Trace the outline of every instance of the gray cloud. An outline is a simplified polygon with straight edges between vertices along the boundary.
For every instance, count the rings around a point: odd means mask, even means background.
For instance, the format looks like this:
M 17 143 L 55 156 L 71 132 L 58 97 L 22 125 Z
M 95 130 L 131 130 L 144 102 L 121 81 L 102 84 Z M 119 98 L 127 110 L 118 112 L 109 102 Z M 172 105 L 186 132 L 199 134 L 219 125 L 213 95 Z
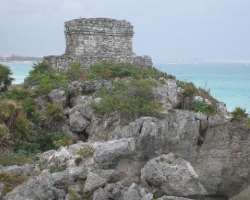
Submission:
M 183 59 L 187 60 L 200 59 L 249 59 L 250 51 L 250 11 L 249 13 L 250 4 L 249 0 L 161 0 L 51 0 L 1 0 L 0 13 L 0 53 L 14 53 L 24 55 L 37 55 L 41 56 L 51 54 L 59 54 L 64 52 L 64 44 L 63 25 L 64 21 L 74 18 L 85 17 L 109 17 L 129 20 L 134 24 L 136 33 L 134 42 L 135 51 L 141 54 L 151 54 L 157 62 L 173 61 Z

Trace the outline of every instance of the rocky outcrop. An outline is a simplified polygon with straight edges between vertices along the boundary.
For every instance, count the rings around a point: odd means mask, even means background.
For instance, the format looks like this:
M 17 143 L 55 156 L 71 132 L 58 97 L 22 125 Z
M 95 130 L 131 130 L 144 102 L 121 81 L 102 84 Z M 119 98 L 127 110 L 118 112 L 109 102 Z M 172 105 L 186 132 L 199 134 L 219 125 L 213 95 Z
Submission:
M 246 178 L 249 173 L 247 156 L 249 155 L 248 142 L 249 130 L 242 129 L 240 134 L 235 124 L 230 123 L 226 125 L 208 128 L 204 142 L 200 147 L 197 143 L 199 136 L 199 121 L 195 117 L 195 113 L 179 111 L 161 120 L 154 118 L 141 118 L 119 130 L 120 134 L 112 133 L 110 140 L 101 142 L 90 142 L 86 143 L 80 142 L 76 144 L 40 154 L 39 161 L 31 168 L 36 168 L 37 172 L 31 175 L 28 181 L 19 186 L 5 196 L 5 200 L 26 199 L 70 199 L 73 194 L 81 198 L 104 199 L 112 199 L 116 200 L 125 199 L 141 199 L 148 200 L 156 197 L 161 200 L 211 199 L 213 200 L 224 199 L 235 194 L 248 183 Z M 22 171 L 28 169 L 27 167 L 16 167 L 17 171 Z M 7 171 L 16 168 L 11 166 Z
M 32 164 L 21 166 L 0 167 L 0 174 L 21 174 L 27 176 L 26 180 L 7 194 L 3 199 L 8 200 L 58 199 L 65 200 L 83 199 L 106 200 L 150 200 L 154 199 L 165 200 L 226 200 L 241 191 L 249 185 L 250 143 L 250 130 L 238 122 L 230 122 L 222 104 L 217 104 L 218 113 L 212 116 L 187 110 L 181 109 L 184 98 L 182 94 L 182 90 L 174 79 L 163 79 L 153 88 L 153 95 L 164 106 L 158 117 L 146 116 L 130 121 L 123 121 L 119 113 L 115 112 L 106 116 L 100 116 L 93 111 L 92 103 L 101 101 L 97 94 L 103 88 L 112 89 L 112 81 L 99 80 L 78 82 L 72 82 L 66 92 L 61 89 L 52 90 L 47 96 L 39 99 L 41 107 L 49 103 L 63 104 L 65 117 L 64 125 L 69 133 L 77 136 L 79 141 L 75 144 L 39 154 L 38 159 Z M 5 182 L 0 184 L 0 193 L 4 194 Z M 202 97 L 196 96 L 192 100 L 203 101 Z
M 154 193 L 167 194 L 173 196 L 185 197 L 196 196 L 203 196 L 207 194 L 207 192 L 203 185 L 200 182 L 199 177 L 190 163 L 182 159 L 171 153 L 167 155 L 162 155 L 149 161 L 144 167 L 141 172 L 141 177 L 143 181 L 153 188 Z

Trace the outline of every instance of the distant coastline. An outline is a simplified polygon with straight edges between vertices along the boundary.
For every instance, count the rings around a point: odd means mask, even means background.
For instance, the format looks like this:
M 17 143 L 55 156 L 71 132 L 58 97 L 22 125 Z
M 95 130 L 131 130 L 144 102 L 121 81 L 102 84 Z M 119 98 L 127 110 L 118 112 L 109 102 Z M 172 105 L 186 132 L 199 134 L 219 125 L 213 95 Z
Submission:
M 42 58 L 41 57 L 37 57 L 23 56 L 12 55 L 8 56 L 1 56 L 0 54 L 0 62 L 7 62 L 5 63 L 12 62 L 38 62 L 42 60 Z

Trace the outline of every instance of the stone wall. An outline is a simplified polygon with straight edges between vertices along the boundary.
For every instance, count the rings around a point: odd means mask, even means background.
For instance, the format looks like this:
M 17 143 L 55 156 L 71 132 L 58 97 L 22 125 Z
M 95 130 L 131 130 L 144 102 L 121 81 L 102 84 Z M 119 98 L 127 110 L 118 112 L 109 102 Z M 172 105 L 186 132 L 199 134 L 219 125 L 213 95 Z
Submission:
M 62 70 L 67 69 L 70 64 L 75 63 L 80 63 L 87 67 L 92 64 L 105 61 L 115 63 L 126 63 L 135 64 L 142 67 L 152 67 L 152 61 L 150 57 L 146 56 L 136 56 L 133 52 L 133 46 L 132 42 L 134 33 L 133 30 L 133 26 L 128 22 L 124 20 L 117 20 L 105 18 L 84 18 L 82 19 L 77 19 L 69 21 L 65 23 L 66 50 L 64 55 L 60 56 L 49 56 L 45 57 L 45 61 L 52 65 L 55 69 Z

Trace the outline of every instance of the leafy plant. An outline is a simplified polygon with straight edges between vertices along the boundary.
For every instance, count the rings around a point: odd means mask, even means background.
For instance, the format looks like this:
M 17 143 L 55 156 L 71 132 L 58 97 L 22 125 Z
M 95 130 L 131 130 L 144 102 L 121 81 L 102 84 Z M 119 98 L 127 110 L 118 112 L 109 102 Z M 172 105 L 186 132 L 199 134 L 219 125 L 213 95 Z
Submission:
M 200 112 L 208 115 L 212 115 L 216 113 L 216 109 L 212 106 L 214 105 L 207 104 L 206 102 L 200 101 L 195 101 L 193 104 L 192 109 L 196 112 Z
M 152 115 L 156 115 L 160 111 L 161 107 L 160 103 L 156 100 L 154 96 L 152 91 L 152 87 L 157 83 L 151 80 L 142 79 L 140 80 L 134 80 L 127 82 L 117 82 L 114 84 L 114 88 L 110 91 L 103 89 L 100 94 L 101 100 L 99 103 L 94 103 L 93 106 L 97 112 L 103 115 L 108 114 L 115 112 L 119 113 L 126 118 L 130 119 L 134 119 L 141 116 Z
M 86 145 L 81 148 L 80 149 L 77 153 L 81 158 L 87 158 L 93 156 L 93 155 L 95 151 L 93 147 L 88 145 Z
M 12 73 L 8 67 L 4 65 L 0 64 L 0 92 L 5 91 L 7 90 L 8 86 L 10 86 L 13 80 L 13 78 L 11 78 Z
M 59 122 L 63 120 L 64 118 L 63 106 L 59 103 L 49 103 L 46 108 L 44 113 L 45 115 L 46 121 L 51 122 Z
M 242 120 L 247 118 L 248 117 L 248 113 L 245 111 L 247 110 L 239 107 L 236 107 L 234 111 L 232 113 L 233 119 L 236 120 Z
M 85 80 L 87 75 L 87 74 L 86 70 L 82 67 L 80 63 L 73 63 L 73 65 L 72 63 L 66 73 L 67 78 L 71 81 L 78 80 Z
M 32 157 L 34 156 L 30 154 L 28 155 L 29 154 L 19 153 L 15 153 L 11 152 L 13 153 L 1 153 L 0 156 L 0 165 L 4 166 L 19 165 L 23 165 L 29 163 L 31 163 L 32 162 L 34 157 Z
M 11 133 L 12 133 L 11 138 L 16 141 L 17 140 L 27 138 L 31 132 L 31 123 L 27 118 L 26 114 L 21 105 L 15 101 L 11 100 L 4 100 L 0 102 L 0 121 L 6 125 Z
M 0 182 L 4 184 L 3 193 L 4 194 L 8 193 L 9 192 L 15 188 L 17 186 L 22 183 L 26 180 L 27 180 L 27 176 L 14 174 L 6 173 L 0 173 Z
M 47 94 L 52 90 L 56 88 L 60 88 L 60 87 L 64 88 L 67 86 L 68 80 L 65 74 L 56 71 L 52 68 L 46 63 L 42 62 L 35 65 L 34 64 L 34 69 L 30 72 L 28 77 L 25 80 L 25 85 L 28 87 L 32 87 L 34 91 L 37 95 L 45 95 Z
M 142 68 L 129 64 L 123 64 L 103 63 L 99 63 L 101 64 L 96 64 L 91 66 L 88 72 L 88 78 L 91 79 L 109 79 L 120 78 L 129 77 L 137 79 L 148 78 L 152 78 L 156 79 L 160 77 L 167 76 L 167 74 L 161 72 L 154 68 Z
M 184 96 L 189 97 L 195 96 L 195 93 L 196 95 L 198 91 L 197 89 L 194 85 L 193 83 L 183 83 L 182 88 L 183 88 L 183 92 L 182 92 Z

